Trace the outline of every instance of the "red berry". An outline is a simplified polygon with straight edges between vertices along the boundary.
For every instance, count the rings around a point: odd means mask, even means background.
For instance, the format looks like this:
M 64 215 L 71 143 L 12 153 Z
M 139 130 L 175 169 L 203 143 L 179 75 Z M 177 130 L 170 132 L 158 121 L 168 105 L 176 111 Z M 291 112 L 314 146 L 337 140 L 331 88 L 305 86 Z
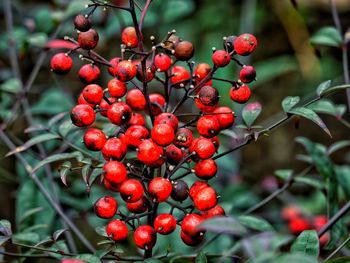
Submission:
M 249 83 L 255 80 L 256 78 L 256 72 L 254 68 L 255 67 L 249 66 L 243 66 L 243 67 L 240 72 L 240 80 L 244 83 Z
M 151 105 L 151 109 L 153 113 L 154 116 L 156 116 L 162 113 L 166 102 L 165 98 L 160 94 L 158 93 L 151 93 L 153 94 L 149 94 L 149 98 Z M 146 107 L 147 111 L 149 110 Z
M 234 124 L 235 118 L 234 113 L 230 108 L 226 106 L 222 106 L 215 109 L 214 112 L 217 119 L 219 121 L 220 127 L 221 130 L 229 128 Z M 217 114 L 217 113 L 221 113 L 222 114 Z
M 102 150 L 103 147 L 106 142 L 107 141 L 106 136 L 102 130 L 94 128 L 90 128 L 85 132 L 83 140 L 85 145 L 89 150 L 94 151 L 98 151 Z
M 214 52 L 212 56 L 212 60 L 215 66 L 218 67 L 224 67 L 230 63 L 230 54 L 224 50 L 218 50 Z
M 157 116 L 156 117 L 154 121 L 154 125 L 161 124 L 166 124 L 170 125 L 173 129 L 175 131 L 177 130 L 178 126 L 178 119 L 174 114 L 170 113 L 166 112 L 168 113 L 162 113 Z
M 162 146 L 166 146 L 172 143 L 175 137 L 174 131 L 172 127 L 170 125 L 166 124 L 157 124 L 156 126 L 155 124 L 151 131 L 151 137 L 153 141 Z
M 130 48 L 134 48 L 137 47 L 138 43 L 138 39 L 135 28 L 133 27 L 126 27 L 122 32 L 122 36 L 121 36 L 123 44 Z
M 217 104 L 212 106 L 207 106 L 202 103 L 200 99 L 196 98 L 195 101 L 195 103 L 198 109 L 203 112 L 205 113 L 212 112 L 217 108 Z
M 61 263 L 85 263 L 87 262 L 77 259 L 63 259 L 62 258 Z
M 67 73 L 71 70 L 73 63 L 71 57 L 66 54 L 62 52 L 63 53 L 58 53 L 54 55 L 51 59 L 50 66 L 51 66 L 51 70 L 57 74 L 61 74 L 62 75 Z
M 120 184 L 114 184 L 105 179 L 103 179 L 103 183 L 106 189 L 110 190 L 114 192 L 119 192 L 120 186 Z
M 108 62 L 113 66 L 109 67 L 108 66 L 108 71 L 110 74 L 111 75 L 114 77 L 116 76 L 117 72 L 117 66 L 121 60 L 121 58 L 117 57 L 113 58 Z
M 72 121 L 75 126 L 81 127 L 85 127 L 89 126 L 94 123 L 96 117 L 93 108 L 86 104 L 81 104 L 74 106 L 71 112 L 71 114 L 70 116 Z
M 102 153 L 105 159 L 108 161 L 111 159 L 114 159 L 119 161 L 123 159 L 127 151 L 127 147 L 125 142 L 118 138 L 111 138 L 107 140 L 103 148 L 102 149 Z
M 100 114 L 105 117 L 107 117 L 107 113 L 109 108 L 110 108 L 110 104 L 104 99 L 102 99 L 99 105 L 100 107 Z M 111 98 L 108 98 L 108 101 L 112 104 L 116 101 L 116 100 L 117 99 L 109 97 Z
M 127 91 L 127 87 L 125 82 L 122 82 L 117 79 L 111 79 L 108 83 L 108 87 L 107 85 L 110 94 L 112 97 L 119 98 L 123 97 L 126 93 Z
M 217 172 L 217 166 L 215 161 L 211 159 L 205 159 L 207 160 L 202 160 L 197 163 L 194 168 L 196 176 L 202 179 L 208 180 L 215 176 Z
M 288 206 L 283 208 L 281 214 L 282 219 L 286 220 L 287 221 L 294 220 L 292 219 L 297 218 L 301 217 L 302 213 L 301 209 L 298 207 L 294 205 L 290 205 Z
M 144 117 L 140 114 L 138 113 L 134 113 L 133 111 L 131 118 L 127 123 L 127 125 L 131 126 L 134 125 L 140 125 L 144 126 L 145 125 L 145 121 Z
M 189 191 L 190 198 L 193 200 L 195 196 L 200 190 L 205 188 L 210 186 L 209 185 L 209 184 L 205 182 L 201 181 L 197 181 L 195 182 L 194 182 Z
M 137 72 L 137 68 L 136 67 L 132 62 L 127 60 L 123 60 L 118 63 L 116 67 L 116 75 L 119 80 L 123 82 L 125 82 L 129 81 L 135 77 Z
M 192 131 L 186 128 L 181 128 L 179 129 L 178 129 L 175 135 L 175 139 L 174 144 L 179 147 L 186 147 L 186 148 L 190 146 L 193 140 L 193 135 Z
M 159 160 L 159 159 L 163 153 L 163 148 L 157 145 L 156 143 L 149 139 L 145 140 L 143 140 L 139 145 L 137 149 L 137 158 L 142 162 L 147 165 L 151 165 Z
M 144 193 L 144 189 L 142 185 L 138 180 L 134 179 L 127 179 L 129 180 L 125 180 L 121 185 L 119 190 L 121 196 L 125 202 L 128 202 L 132 203 L 137 201 L 142 198 Z
M 78 74 L 80 79 L 83 83 L 87 83 L 87 84 L 95 82 L 99 77 L 100 75 L 100 70 L 97 65 L 91 64 L 86 64 L 81 67 Z
M 135 64 L 137 68 L 137 73 L 136 75 L 137 79 L 141 81 L 142 82 L 147 82 L 151 81 L 154 77 L 155 75 L 156 67 L 149 61 L 146 62 L 145 70 L 146 74 L 144 74 L 144 71 L 142 67 L 142 64 L 143 63 L 139 62 Z
M 128 235 L 128 229 L 125 223 L 122 221 L 118 219 L 117 220 L 113 220 L 110 222 L 109 223 L 106 228 L 106 232 L 108 236 L 109 237 L 114 241 L 120 242 L 126 239 Z
M 139 125 L 133 125 L 128 128 L 125 133 L 126 137 L 126 141 L 128 146 L 130 145 L 134 147 L 138 147 L 141 142 L 148 137 L 149 133 L 147 129 L 143 126 Z
M 87 102 L 84 98 L 82 93 L 81 92 L 77 100 L 78 104 L 86 104 L 93 108 L 95 105 Z
M 148 208 L 148 201 L 144 196 L 137 201 L 132 203 L 128 202 L 126 203 L 127 207 L 128 210 L 132 213 L 138 214 L 146 212 Z
M 162 71 L 167 71 L 171 66 L 172 62 L 170 57 L 167 55 L 163 53 L 158 53 L 154 58 L 154 63 L 158 70 L 159 71 L 164 72 Z
M 84 88 L 82 93 L 85 100 L 89 103 L 95 104 L 99 104 L 101 101 L 103 97 L 103 90 L 99 85 L 95 84 L 89 84 Z
M 171 72 L 173 76 L 171 78 L 171 82 L 174 86 L 176 88 L 181 88 L 182 84 L 184 85 L 188 82 L 190 78 L 190 74 L 186 68 L 182 66 L 177 66 L 179 65 L 172 67 L 172 72 Z
M 206 106 L 214 106 L 218 104 L 219 100 L 219 94 L 216 88 L 212 87 L 213 86 L 205 85 L 207 86 L 203 86 L 198 93 L 198 98 L 201 102 L 203 104 Z
M 89 50 L 94 49 L 97 45 L 99 40 L 99 36 L 96 30 L 92 29 L 87 30 L 89 31 L 79 33 L 78 38 L 78 42 L 79 46 L 83 49 Z
M 74 24 L 76 29 L 82 32 L 85 32 L 91 28 L 91 23 L 89 19 L 83 15 L 80 14 L 76 16 L 74 20 Z
M 163 235 L 166 235 L 171 233 L 175 230 L 176 226 L 176 221 L 173 215 L 169 214 L 161 214 L 157 216 L 154 221 L 154 229 L 159 233 Z
M 126 93 L 126 102 L 133 110 L 140 111 L 145 109 L 146 105 L 146 100 L 142 92 L 138 89 L 132 89 Z
M 294 234 L 299 234 L 303 231 L 305 230 L 309 230 L 312 228 L 309 221 L 307 219 L 301 218 L 295 218 L 291 220 L 288 225 L 290 231 Z
M 220 145 L 220 144 L 219 140 L 217 136 L 215 136 L 208 139 L 213 143 L 213 144 L 215 148 L 215 151 L 217 151 Z M 200 136 L 200 138 L 205 138 L 201 136 Z
M 160 203 L 166 201 L 169 196 L 170 196 L 172 189 L 172 185 L 169 180 L 162 177 L 156 177 L 150 181 L 148 188 L 149 195 L 153 198 L 154 198 L 156 202 Z
M 195 237 L 199 235 L 201 231 L 198 229 L 199 225 L 203 222 L 203 218 L 199 215 L 195 214 L 187 214 L 183 219 L 181 226 L 181 230 L 187 235 L 193 237 Z
M 328 219 L 327 216 L 323 215 L 318 215 L 313 218 L 313 225 L 316 230 L 316 231 L 320 231 L 324 225 L 326 225 L 328 223 Z
M 205 78 L 209 73 L 211 70 L 211 68 L 209 64 L 205 63 L 201 63 L 197 65 L 194 71 L 194 74 L 192 74 L 196 77 L 196 81 L 198 82 Z
M 108 120 L 109 118 L 110 122 L 116 125 L 120 125 L 129 121 L 131 117 L 132 113 L 132 111 L 131 109 L 126 103 L 122 102 L 114 102 L 110 107 L 107 112 Z
M 196 246 L 203 240 L 204 236 L 203 234 L 198 235 L 194 237 L 192 237 L 188 235 L 187 235 L 182 231 L 181 230 L 180 236 L 182 240 L 186 245 L 191 246 Z
M 176 201 L 182 202 L 182 201 L 186 200 L 189 194 L 189 190 L 188 186 L 186 182 L 182 180 L 178 180 L 173 183 L 173 185 L 171 194 L 171 198 Z
M 181 41 L 176 45 L 175 50 L 174 56 L 179 60 L 182 61 L 187 61 L 193 57 L 194 53 L 194 47 L 192 43 L 188 41 Z
M 251 93 L 251 92 L 248 86 L 244 85 L 243 85 L 236 89 L 236 87 L 232 87 L 230 91 L 230 98 L 234 101 L 241 104 L 245 103 L 250 99 Z
M 218 216 L 225 216 L 225 212 L 223 208 L 219 205 L 217 205 L 212 208 L 206 211 L 201 212 L 201 217 L 202 215 L 203 219 L 207 219 L 212 218 Z
M 178 164 L 183 158 L 185 154 L 181 149 L 177 147 L 173 144 L 172 144 L 168 146 L 165 152 L 165 155 L 168 163 L 174 165 Z
M 200 138 L 198 139 L 193 141 L 189 149 L 190 149 L 190 152 L 195 152 L 198 156 L 198 157 L 202 159 L 206 159 L 211 158 L 214 154 L 216 150 L 214 145 L 212 141 L 208 139 L 204 138 Z
M 117 212 L 118 204 L 116 200 L 113 197 L 109 196 L 106 196 L 102 197 L 95 202 L 94 207 L 95 212 L 98 217 L 106 219 L 114 217 L 115 213 Z
M 200 135 L 201 135 L 204 137 L 209 138 L 213 137 L 219 133 L 220 131 L 220 124 L 218 120 L 215 115 L 206 115 L 200 117 L 197 123 L 197 129 Z
M 197 209 L 201 211 L 205 211 L 210 209 L 214 207 L 217 203 L 217 196 L 216 192 L 213 188 L 209 187 L 207 187 L 198 191 L 194 198 L 193 197 L 194 205 Z
M 124 164 L 121 163 L 117 161 L 107 161 L 103 167 L 104 177 L 105 181 L 106 180 L 110 183 L 114 185 L 117 185 L 121 183 L 127 179 L 127 171 L 124 165 Z
M 250 54 L 256 49 L 257 45 L 257 42 L 256 37 L 250 34 L 243 34 L 239 36 L 234 40 L 234 49 L 237 54 L 242 56 L 246 56 Z
M 142 225 L 137 228 L 134 233 L 134 239 L 135 243 L 139 248 L 144 249 L 151 249 L 153 248 L 155 244 L 157 239 L 156 232 L 153 227 L 152 227 L 148 225 Z

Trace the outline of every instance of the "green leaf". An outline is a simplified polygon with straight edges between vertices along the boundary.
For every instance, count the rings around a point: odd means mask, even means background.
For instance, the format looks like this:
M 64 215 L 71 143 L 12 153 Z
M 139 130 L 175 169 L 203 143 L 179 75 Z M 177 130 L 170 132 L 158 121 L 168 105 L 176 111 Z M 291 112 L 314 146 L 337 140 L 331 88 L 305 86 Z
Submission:
M 293 243 L 291 247 L 291 252 L 298 252 L 308 256 L 312 256 L 317 257 L 319 254 L 319 241 L 316 230 L 306 230 L 301 233 Z
M 293 174 L 293 170 L 289 169 L 278 169 L 280 170 L 275 170 L 274 173 L 275 175 L 284 180 L 288 180 Z
M 324 263 L 350 263 L 350 257 L 340 257 L 342 258 L 338 258 L 330 260 L 325 261 Z
M 66 187 L 67 185 L 67 175 L 70 170 L 71 166 L 71 162 L 67 161 L 65 162 L 60 166 L 59 170 L 60 178 L 62 182 Z
M 160 263 L 164 262 L 158 259 L 157 259 L 150 258 L 143 261 L 145 263 Z
M 318 94 L 320 97 L 322 93 L 326 90 L 331 87 L 332 80 L 331 82 L 331 80 L 327 80 L 325 81 L 320 84 L 319 85 L 316 89 L 317 94 Z
M 73 258 L 78 259 L 80 259 L 86 262 L 87 263 L 101 263 L 101 260 L 97 257 L 95 255 L 87 254 L 83 254 L 79 255 Z
M 295 180 L 295 182 L 303 183 L 309 185 L 318 189 L 324 189 L 324 184 L 318 180 L 316 180 L 316 179 L 304 176 L 305 177 L 297 177 L 293 180 Z
M 1 233 L 6 236 L 11 236 L 12 234 L 11 225 L 10 221 L 6 220 L 0 220 L 0 233 Z
M 18 233 L 13 235 L 12 237 L 14 241 L 15 242 L 20 243 L 24 243 L 35 244 L 39 242 L 40 240 L 40 236 L 36 233 L 32 232 L 29 232 L 25 233 Z
M 346 84 L 347 85 L 343 85 L 333 86 L 322 90 L 318 93 L 320 97 L 322 97 L 329 94 L 340 90 L 344 90 L 350 88 L 350 85 Z
M 340 47 L 342 44 L 342 38 L 338 30 L 334 27 L 324 27 L 319 30 L 310 38 L 310 42 L 315 45 L 321 45 L 335 47 Z
M 206 230 L 210 232 L 218 233 L 222 233 L 241 236 L 246 233 L 246 228 L 239 222 L 235 219 L 231 217 L 215 217 L 204 221 L 200 226 L 200 228 Z
M 294 253 L 290 254 L 283 254 L 271 262 L 274 263 L 298 263 L 296 262 L 305 263 L 318 263 L 318 260 L 314 257 L 309 256 L 298 253 Z
M 274 231 L 273 227 L 272 226 L 269 222 L 264 219 L 256 217 L 250 216 L 239 216 L 238 219 L 239 222 L 245 226 L 252 229 L 264 232 L 270 231 Z
M 99 226 L 101 227 L 96 227 L 95 230 L 97 234 L 104 237 L 108 237 L 106 230 L 107 229 L 103 226 Z
M 334 169 L 337 179 L 339 185 L 343 190 L 347 199 L 349 199 L 350 197 L 350 166 L 345 165 L 343 166 L 335 166 Z
M 35 207 L 26 211 L 25 212 L 22 217 L 19 218 L 19 223 L 21 223 L 26 220 L 26 219 L 39 212 L 43 211 L 43 207 Z
M 16 94 L 21 91 L 22 87 L 22 84 L 20 80 L 16 78 L 11 78 L 7 80 L 2 84 L 0 86 L 0 90 L 4 91 L 5 92 Z
M 61 123 L 58 129 L 59 130 L 59 134 L 63 137 L 66 137 L 71 130 L 75 127 L 72 123 L 71 119 L 67 120 Z
M 54 241 L 56 242 L 63 233 L 67 231 L 67 229 L 60 229 L 56 231 L 52 234 L 54 235 L 52 236 Z
M 328 155 L 330 155 L 336 152 L 337 151 L 347 147 L 350 147 L 350 140 L 342 140 L 344 141 L 339 141 L 329 146 L 328 151 L 327 150 Z
M 322 100 L 321 100 L 311 104 L 308 106 L 306 107 L 318 113 L 324 114 L 328 114 L 333 116 L 337 118 L 341 117 L 344 114 L 343 109 L 345 105 L 335 105 L 332 101 L 324 99 Z
M 312 121 L 318 125 L 321 128 L 331 137 L 332 137 L 330 131 L 322 120 L 313 110 L 303 107 L 298 107 L 288 111 L 288 113 L 300 116 L 308 119 Z
M 201 253 L 200 251 L 196 257 L 195 262 L 196 263 L 205 263 L 209 262 L 207 260 L 207 258 L 204 252 L 202 250 Z
M 300 101 L 300 97 L 298 96 L 293 97 L 289 96 L 285 98 L 282 102 L 282 106 L 283 110 L 287 113 L 288 112 Z
M 13 154 L 18 153 L 24 151 L 29 148 L 37 144 L 42 142 L 60 138 L 59 136 L 54 134 L 48 133 L 44 134 L 42 134 L 32 138 L 26 142 L 22 145 L 17 147 L 13 150 L 7 153 L 6 156 L 7 157 Z
M 28 38 L 26 40 L 27 43 L 31 46 L 42 48 L 46 45 L 48 38 L 47 34 L 40 32 L 36 33 L 34 33 L 28 36 Z
M 261 104 L 257 102 L 246 104 L 242 110 L 242 116 L 243 120 L 248 127 L 251 127 L 252 125 L 260 114 L 262 109 L 262 108 Z

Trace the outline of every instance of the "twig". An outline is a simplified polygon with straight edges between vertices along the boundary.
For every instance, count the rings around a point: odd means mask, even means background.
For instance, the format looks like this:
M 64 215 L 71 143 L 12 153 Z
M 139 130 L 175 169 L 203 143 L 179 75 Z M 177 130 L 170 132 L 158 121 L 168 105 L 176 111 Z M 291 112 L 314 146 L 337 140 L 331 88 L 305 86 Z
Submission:
M 146 14 L 150 5 L 152 1 L 153 0 L 147 0 L 147 1 L 145 5 L 145 6 L 142 11 L 141 16 L 139 27 L 139 31 L 142 32 L 144 21 Z

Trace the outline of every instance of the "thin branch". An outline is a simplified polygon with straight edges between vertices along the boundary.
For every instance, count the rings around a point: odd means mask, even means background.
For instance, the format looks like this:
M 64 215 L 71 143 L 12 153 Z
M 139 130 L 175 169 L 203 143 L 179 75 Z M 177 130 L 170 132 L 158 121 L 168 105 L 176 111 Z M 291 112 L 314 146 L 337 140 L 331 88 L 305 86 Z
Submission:
M 139 27 L 139 31 L 142 32 L 144 22 L 146 14 L 150 5 L 152 1 L 153 0 L 147 0 L 146 4 L 145 5 L 145 6 L 142 11 L 141 16 Z
M 342 244 L 341 244 L 328 256 L 327 257 L 325 260 L 326 261 L 330 260 L 330 259 L 340 251 L 350 240 L 350 237 L 348 237 L 345 241 L 344 240 Z

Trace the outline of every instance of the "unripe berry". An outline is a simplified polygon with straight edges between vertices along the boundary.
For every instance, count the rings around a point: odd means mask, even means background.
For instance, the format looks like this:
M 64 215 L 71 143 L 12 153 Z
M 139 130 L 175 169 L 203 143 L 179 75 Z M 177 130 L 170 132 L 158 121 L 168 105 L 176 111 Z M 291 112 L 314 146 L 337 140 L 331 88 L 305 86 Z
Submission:
M 172 189 L 172 185 L 169 180 L 162 177 L 157 177 L 153 179 L 152 179 L 149 184 L 148 189 L 149 194 L 156 202 L 160 203 L 166 201 L 169 196 L 170 196 Z
M 204 218 L 202 219 L 207 219 L 212 218 L 218 216 L 225 216 L 225 212 L 223 208 L 219 205 L 217 205 L 212 208 L 206 211 L 202 211 L 201 214 L 201 216 Z
M 145 120 L 143 116 L 141 114 L 133 112 L 131 118 L 127 123 L 127 125 L 131 126 L 134 125 L 140 125 L 145 126 Z
M 211 68 L 209 64 L 205 63 L 201 63 L 197 65 L 194 71 L 194 74 L 192 74 L 196 77 L 196 81 L 198 82 L 205 78 L 209 73 L 211 70 Z
M 136 66 L 130 61 L 126 60 L 123 60 L 118 63 L 116 67 L 116 74 L 117 78 L 121 81 L 126 82 L 131 80 L 136 76 L 137 70 Z
M 161 146 L 166 146 L 172 143 L 175 137 L 174 131 L 172 127 L 170 125 L 166 124 L 157 124 L 156 126 L 155 124 L 151 131 L 151 137 L 154 142 Z
M 197 123 L 197 129 L 200 135 L 201 135 L 204 137 L 209 138 L 213 137 L 219 133 L 220 131 L 220 125 L 218 120 L 215 115 L 205 115 L 200 117 Z
M 98 217 L 106 219 L 114 217 L 115 213 L 117 212 L 118 204 L 116 200 L 113 197 L 109 196 L 106 196 L 102 197 L 95 202 L 94 207 L 95 213 Z
M 89 30 L 91 28 L 91 24 L 90 20 L 83 15 L 80 14 L 76 16 L 74 20 L 74 24 L 75 28 L 81 32 L 85 32 Z
M 150 94 L 149 95 L 149 99 L 151 103 L 151 109 L 153 113 L 154 116 L 156 116 L 162 113 L 166 102 L 165 98 L 160 94 L 158 93 L 152 93 Z M 148 112 L 148 108 L 146 107 L 147 112 Z
M 71 57 L 66 54 L 62 52 L 63 53 L 58 53 L 56 54 L 52 57 L 50 62 L 51 70 L 57 74 L 58 74 L 62 75 L 67 73 L 71 70 L 73 63 Z
M 132 112 L 131 108 L 125 103 L 123 102 L 114 102 L 110 107 L 107 112 L 108 120 L 109 118 L 110 122 L 116 125 L 120 125 L 124 123 L 126 123 L 130 120 Z
M 237 54 L 242 56 L 246 56 L 250 54 L 256 49 L 257 45 L 257 41 L 254 35 L 250 34 L 243 34 L 239 36 L 234 40 L 234 49 Z
M 247 102 L 250 98 L 251 94 L 250 88 L 248 86 L 244 85 L 243 85 L 236 89 L 236 87 L 232 87 L 230 91 L 230 98 L 234 101 L 238 103 L 243 104 Z
M 178 43 L 175 48 L 175 54 L 174 54 L 177 59 L 181 61 L 187 61 L 193 57 L 194 53 L 194 47 L 192 43 L 188 41 L 182 41 Z
M 142 162 L 147 165 L 151 165 L 156 162 L 157 162 L 160 157 L 163 153 L 163 148 L 157 145 L 156 143 L 149 139 L 145 140 L 143 140 L 139 145 L 137 149 L 137 158 Z
M 127 179 L 127 171 L 123 163 L 121 163 L 117 161 L 107 161 L 103 167 L 104 177 L 104 179 L 111 183 L 111 184 L 116 185 L 120 184 Z
M 146 212 L 148 209 L 148 201 L 144 196 L 137 201 L 132 203 L 128 202 L 126 204 L 128 211 L 132 212 L 130 213 L 140 214 Z
M 107 87 L 108 87 L 109 92 L 112 97 L 119 98 L 123 97 L 126 94 L 127 90 L 127 86 L 125 82 L 122 82 L 117 79 L 111 79 L 108 83 Z
M 243 67 L 240 72 L 240 80 L 244 83 L 249 83 L 255 80 L 256 78 L 256 72 L 253 66 L 243 66 Z
M 84 88 L 82 93 L 84 98 L 88 103 L 95 104 L 99 104 L 101 101 L 103 97 L 103 90 L 99 85 L 95 84 L 89 84 Z
M 121 58 L 117 57 L 113 58 L 108 62 L 113 66 L 109 67 L 108 66 L 108 70 L 109 74 L 113 76 L 114 77 L 116 77 L 117 71 L 117 66 L 121 60 Z
M 110 109 L 110 105 L 106 100 L 102 98 L 102 99 L 99 105 L 101 110 L 100 109 L 100 114 L 105 117 L 107 117 L 107 114 L 109 107 Z M 112 104 L 116 101 L 116 99 L 111 97 L 107 99 L 109 100 L 108 101 Z
M 190 74 L 186 68 L 182 66 L 177 65 L 173 67 L 172 70 L 171 74 L 173 75 L 171 78 L 171 82 L 174 86 L 176 88 L 181 88 L 181 85 L 179 84 L 183 84 L 186 85 L 190 78 Z
M 89 50 L 94 49 L 97 45 L 99 40 L 99 36 L 96 30 L 92 29 L 87 30 L 89 31 L 79 33 L 78 38 L 78 42 L 79 46 L 83 49 Z
M 178 126 L 178 119 L 174 114 L 170 113 L 166 112 L 168 113 L 162 113 L 157 116 L 156 117 L 154 121 L 154 125 L 161 124 L 166 124 L 170 125 L 173 129 L 175 131 L 177 130 Z
M 119 242 L 123 241 L 127 238 L 128 234 L 128 229 L 125 223 L 122 221 L 118 219 L 117 220 L 113 220 L 110 222 L 109 223 L 106 228 L 106 232 L 109 238 L 110 238 L 114 241 Z
M 212 56 L 212 60 L 215 66 L 218 67 L 224 67 L 230 63 L 230 54 L 224 50 L 218 50 L 214 52 Z
M 86 64 L 81 67 L 78 74 L 80 79 L 82 82 L 87 84 L 95 82 L 99 77 L 100 75 L 100 70 L 98 67 L 98 66 L 91 64 Z
M 179 129 L 178 129 L 175 135 L 175 139 L 174 144 L 179 147 L 184 147 L 188 148 L 191 144 L 193 140 L 193 134 L 191 130 L 186 128 L 181 128 Z
M 133 110 L 140 111 L 145 109 L 146 105 L 146 100 L 142 92 L 138 89 L 132 89 L 126 93 L 126 102 Z
M 122 32 L 122 36 L 121 36 L 123 44 L 130 48 L 134 48 L 137 47 L 138 43 L 138 39 L 135 28 L 133 27 L 126 27 Z
M 172 63 L 171 58 L 167 55 L 163 53 L 158 53 L 154 58 L 154 63 L 158 70 L 162 72 L 166 71 L 170 68 Z
M 126 137 L 126 141 L 128 146 L 138 147 L 141 142 L 148 137 L 149 133 L 147 129 L 143 126 L 139 125 L 133 125 L 128 128 L 125 133 Z
M 102 153 L 105 159 L 108 161 L 111 159 L 114 159 L 119 161 L 123 159 L 127 151 L 127 147 L 126 145 L 121 139 L 117 138 L 111 138 L 107 140 L 102 149 Z
M 144 193 L 144 189 L 142 185 L 139 180 L 133 179 L 127 179 L 129 180 L 125 180 L 121 185 L 119 190 L 120 192 L 120 194 L 124 201 L 127 202 L 133 203 L 137 201 L 142 198 Z
M 98 151 L 102 150 L 103 147 L 107 140 L 106 137 L 105 133 L 102 130 L 94 128 L 89 128 L 85 133 L 83 139 L 85 145 L 89 150 L 94 151 Z
M 152 227 L 148 225 L 142 225 L 137 228 L 134 233 L 134 239 L 135 243 L 139 248 L 147 250 L 148 249 L 152 249 L 154 246 L 156 242 L 157 238 L 156 232 L 153 227 Z
M 217 166 L 215 161 L 211 159 L 205 159 L 207 160 L 202 160 L 197 163 L 194 168 L 196 176 L 202 179 L 208 180 L 215 176 L 217 171 Z
M 204 235 L 202 234 L 198 235 L 194 237 L 187 235 L 182 231 L 181 230 L 180 236 L 182 240 L 186 245 L 191 246 L 196 246 L 204 239 Z
M 193 201 L 194 201 L 194 205 L 197 209 L 201 211 L 205 211 L 210 209 L 214 207 L 217 203 L 217 196 L 216 192 L 213 188 L 209 187 L 207 187 L 198 191 L 198 193 L 194 196 Z
M 182 202 L 182 201 L 186 200 L 189 194 L 189 190 L 188 186 L 186 182 L 182 180 L 178 180 L 173 183 L 173 186 L 171 194 L 171 198 L 176 201 Z
M 94 123 L 95 119 L 95 113 L 93 109 L 93 108 L 86 104 L 81 104 L 74 106 L 71 112 L 71 115 L 70 115 L 72 122 L 75 126 L 81 127 L 85 127 L 89 126 Z
M 198 139 L 193 141 L 189 149 L 190 149 L 190 152 L 195 152 L 200 159 L 206 159 L 211 158 L 214 154 L 216 150 L 214 145 L 211 140 L 204 138 L 200 138 Z
M 181 149 L 177 147 L 173 144 L 172 144 L 168 146 L 165 152 L 165 155 L 168 163 L 174 165 L 178 164 L 183 158 L 184 156 L 184 154 Z
M 193 237 L 195 237 L 199 235 L 201 231 L 200 232 L 199 225 L 203 222 L 203 218 L 199 215 L 195 214 L 189 214 L 184 217 L 182 222 L 181 225 L 181 230 L 187 235 Z
M 223 113 L 221 114 L 217 114 L 215 115 L 218 121 L 219 121 L 220 127 L 221 130 L 229 128 L 234 124 L 235 118 L 234 114 L 230 108 L 226 106 L 221 106 L 223 107 L 219 107 L 214 110 L 214 113 Z
M 154 228 L 159 234 L 166 235 L 171 233 L 175 230 L 176 226 L 176 221 L 173 215 L 169 214 L 161 214 L 157 216 L 154 221 Z
M 202 103 L 206 106 L 214 106 L 218 104 L 219 100 L 219 94 L 217 89 L 211 86 L 207 85 L 205 86 L 203 86 L 198 93 L 198 97 L 201 102 Z
M 192 200 L 193 200 L 195 196 L 200 190 L 205 188 L 210 186 L 209 185 L 209 184 L 205 182 L 201 181 L 198 181 L 194 182 L 189 191 L 189 195 Z

